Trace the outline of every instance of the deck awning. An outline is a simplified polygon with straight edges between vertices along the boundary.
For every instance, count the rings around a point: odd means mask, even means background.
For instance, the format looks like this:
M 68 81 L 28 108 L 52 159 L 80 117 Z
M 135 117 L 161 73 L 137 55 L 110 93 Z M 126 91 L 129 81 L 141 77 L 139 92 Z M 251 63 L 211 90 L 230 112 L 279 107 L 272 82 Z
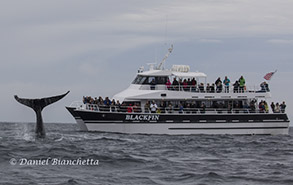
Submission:
M 172 76 L 173 75 L 177 77 L 184 78 L 205 78 L 208 76 L 204 73 L 200 72 L 172 72 Z
M 138 75 L 143 76 L 175 76 L 181 78 L 205 78 L 208 76 L 204 73 L 200 72 L 179 72 L 164 70 L 154 70 L 150 71 L 147 71 L 142 73 L 138 73 Z

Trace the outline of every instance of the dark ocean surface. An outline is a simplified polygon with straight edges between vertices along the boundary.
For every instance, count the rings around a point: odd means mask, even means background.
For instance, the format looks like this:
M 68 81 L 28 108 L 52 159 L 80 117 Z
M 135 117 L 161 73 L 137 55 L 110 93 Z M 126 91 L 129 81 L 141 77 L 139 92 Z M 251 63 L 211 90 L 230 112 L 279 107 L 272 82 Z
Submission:
M 99 184 L 103 185 L 112 184 L 131 184 L 135 185 L 142 184 L 160 184 L 173 185 L 189 184 L 214 185 L 218 184 L 239 185 L 293 185 L 293 135 L 292 128 L 289 135 L 265 136 L 200 135 L 186 136 L 148 135 L 137 135 L 90 132 L 80 132 L 76 124 L 45 124 L 47 135 L 46 139 L 36 139 L 34 135 L 34 123 L 0 123 L 0 184 L 13 184 L 17 185 L 24 184 L 32 185 L 37 184 L 69 184 L 73 185 L 84 184 Z M 88 161 L 83 165 L 79 162 L 83 160 Z M 65 162 L 73 162 L 66 166 Z M 55 165 L 53 160 L 60 162 Z M 44 161 L 36 165 L 40 160 Z

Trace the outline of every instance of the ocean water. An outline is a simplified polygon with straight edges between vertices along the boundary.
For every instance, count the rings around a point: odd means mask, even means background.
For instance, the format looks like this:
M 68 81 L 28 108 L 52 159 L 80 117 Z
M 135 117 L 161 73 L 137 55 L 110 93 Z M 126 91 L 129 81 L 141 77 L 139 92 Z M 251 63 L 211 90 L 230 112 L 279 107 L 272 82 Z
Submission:
M 0 184 L 13 184 L 17 185 L 24 184 L 42 184 L 46 185 L 55 184 L 68 184 L 73 185 L 86 184 L 99 184 L 103 185 L 112 184 L 131 184 L 135 185 L 162 184 L 170 185 L 189 184 L 214 185 L 218 184 L 239 185 L 293 185 L 293 135 L 292 128 L 289 135 L 269 136 L 256 136 L 204 135 L 180 136 L 156 135 L 137 135 L 91 132 L 80 132 L 76 124 L 55 124 L 51 123 L 45 125 L 47 135 L 45 139 L 36 139 L 34 135 L 34 123 L 0 123 Z

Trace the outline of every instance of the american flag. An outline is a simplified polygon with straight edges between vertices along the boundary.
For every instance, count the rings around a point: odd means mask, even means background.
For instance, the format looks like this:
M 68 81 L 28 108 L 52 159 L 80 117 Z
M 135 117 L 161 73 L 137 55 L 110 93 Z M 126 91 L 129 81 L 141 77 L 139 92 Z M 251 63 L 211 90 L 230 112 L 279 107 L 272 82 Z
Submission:
M 264 76 L 264 79 L 269 80 L 270 80 L 273 75 L 274 75 L 275 72 L 276 74 L 277 69 L 276 71 L 268 73 Z

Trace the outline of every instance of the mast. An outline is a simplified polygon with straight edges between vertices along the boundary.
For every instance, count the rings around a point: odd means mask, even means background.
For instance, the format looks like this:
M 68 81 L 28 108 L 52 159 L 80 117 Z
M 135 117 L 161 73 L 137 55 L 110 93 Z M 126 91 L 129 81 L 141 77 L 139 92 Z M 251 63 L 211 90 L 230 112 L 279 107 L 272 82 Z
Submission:
M 173 43 L 170 48 L 169 47 L 168 52 L 160 63 L 157 67 L 158 70 L 162 70 L 163 65 L 168 57 L 171 53 L 173 49 Z

